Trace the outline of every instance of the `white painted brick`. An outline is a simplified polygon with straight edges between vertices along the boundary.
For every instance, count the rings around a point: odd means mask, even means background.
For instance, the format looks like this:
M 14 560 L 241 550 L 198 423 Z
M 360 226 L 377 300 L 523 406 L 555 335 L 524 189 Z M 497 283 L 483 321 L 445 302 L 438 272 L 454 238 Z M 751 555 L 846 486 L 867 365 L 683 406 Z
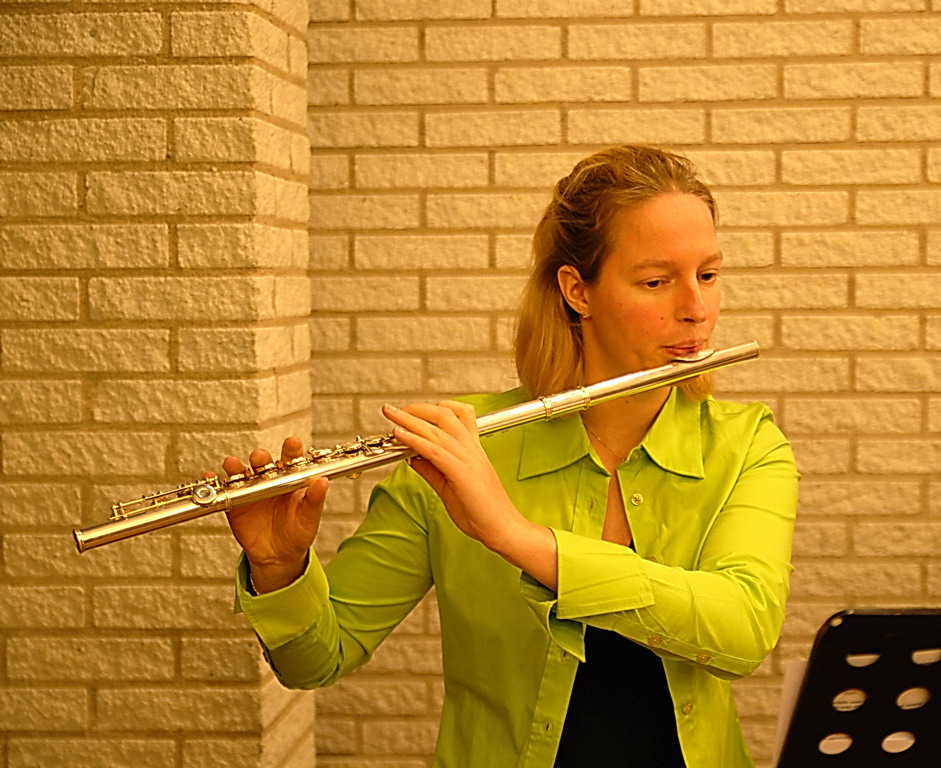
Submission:
M 354 257 L 356 268 L 365 270 L 478 269 L 486 267 L 488 262 L 488 239 L 486 235 L 363 235 L 355 238 Z
M 628 17 L 633 15 L 632 5 L 610 0 L 496 0 L 496 16 L 501 17 L 536 18 L 540 17 L 553 18 L 571 18 L 605 16 L 610 17 Z
M 370 188 L 383 189 L 387 188 L 470 187 L 485 187 L 488 181 L 488 159 L 485 153 L 470 153 L 404 154 L 360 155 L 355 158 L 355 172 L 356 188 Z
M 763 64 L 714 64 L 697 66 L 641 67 L 638 77 L 638 92 L 640 102 L 741 101 L 774 98 L 777 88 L 777 71 L 775 66 Z
M 153 161 L 165 159 L 167 151 L 166 126 L 163 120 L 136 118 L 104 119 L 91 118 L 63 119 L 24 120 L 0 124 L 0 161 L 46 163 L 141 161 Z
M 0 19 L 0 38 L 5 40 L 4 55 L 19 57 L 77 57 L 147 55 L 159 54 L 162 43 L 162 22 L 158 13 L 85 13 L 10 14 Z
M 628 61 L 687 58 L 705 58 L 707 33 L 704 23 L 660 24 L 640 24 L 632 25 L 619 23 L 615 24 L 574 24 L 569 27 L 568 56 L 576 60 L 610 60 Z
M 920 513 L 922 492 L 917 481 L 904 481 L 896 479 L 881 480 L 876 484 L 866 477 L 852 480 L 805 478 L 801 484 L 801 514 L 825 516 L 836 518 L 846 517 L 859 518 L 869 516 L 912 516 Z
M 879 357 L 861 358 L 857 361 L 856 378 L 856 390 L 864 392 L 930 392 L 937 390 L 937 383 L 941 378 L 941 361 L 931 357 L 912 356 L 898 357 L 884 355 Z
M 0 72 L 0 110 L 45 110 L 66 109 L 72 105 L 73 69 L 67 66 L 19 66 L 5 65 Z
M 724 263 L 730 267 L 768 267 L 774 265 L 775 255 L 775 245 L 773 236 L 770 232 L 752 231 L 731 231 L 720 227 L 718 233 L 718 239 L 726 260 Z M 720 209 L 720 222 L 722 215 Z
M 712 338 L 712 345 L 716 347 L 730 346 L 748 340 L 756 340 L 762 349 L 770 349 L 774 343 L 774 319 L 769 315 L 736 314 L 726 313 L 722 318 Z M 716 380 L 721 384 L 721 378 Z
M 266 763 L 263 754 L 263 745 L 257 737 L 241 737 L 237 734 L 232 734 L 227 738 L 187 738 L 183 744 L 181 765 L 185 768 L 211 768 L 211 766 L 232 765 L 244 766 L 244 768 L 263 768 Z
M 853 545 L 854 551 L 861 555 L 880 558 L 898 556 L 908 559 L 915 557 L 934 556 L 941 547 L 941 522 L 894 522 L 888 523 L 860 523 L 854 528 Z
M 704 140 L 706 133 L 706 115 L 704 110 L 697 108 L 663 110 L 653 109 L 594 108 L 594 109 L 570 109 L 567 115 L 568 136 L 571 141 L 582 143 L 617 144 L 625 141 L 653 144 L 661 142 L 684 144 L 694 144 Z
M 489 347 L 489 321 L 483 317 L 464 317 L 430 316 L 417 318 L 400 318 L 390 317 L 362 318 L 357 323 L 357 349 L 366 352 L 406 352 L 415 351 L 438 352 L 481 351 Z
M 791 440 L 797 464 L 798 471 L 803 474 L 830 475 L 844 475 L 852 470 L 850 444 L 849 439 L 833 438 L 829 439 L 819 438 L 804 438 L 796 437 Z
M 713 139 L 720 142 L 760 144 L 798 142 L 835 142 L 847 140 L 851 135 L 851 110 L 845 107 L 787 107 L 789 108 L 761 109 L 716 109 L 712 114 L 712 129 Z
M 593 67 L 589 66 L 569 67 L 548 66 L 544 67 L 524 67 L 502 68 L 497 71 L 494 80 L 495 99 L 499 103 L 527 103 L 569 101 L 594 102 L 627 101 L 632 97 L 632 70 L 628 67 Z
M 515 367 L 509 356 L 502 357 L 436 358 L 429 363 L 428 385 L 432 392 L 448 395 L 455 395 L 473 392 L 501 392 L 518 386 Z
M 782 153 L 782 181 L 789 184 L 814 185 L 915 184 L 921 180 L 921 151 L 914 149 L 865 149 L 861 150 L 802 150 L 786 151 Z
M 485 19 L 491 16 L 491 0 L 453 0 L 447 3 L 441 3 L 436 0 L 359 0 L 356 6 L 356 18 L 362 21 L 398 21 L 448 19 Z
M 923 440 L 859 440 L 857 459 L 858 472 L 865 473 L 892 475 L 896 474 L 935 475 L 941 471 L 941 441 Z
M 856 131 L 859 139 L 863 141 L 926 141 L 937 140 L 941 135 L 941 107 L 926 105 L 908 105 L 901 104 L 890 106 L 860 106 Z
M 419 308 L 419 283 L 415 277 L 371 277 L 365 276 L 343 277 L 323 277 L 317 278 L 314 284 L 313 308 L 318 311 L 339 311 L 406 310 Z
M 818 273 L 810 275 L 789 275 L 731 274 L 727 273 L 723 278 L 723 305 L 729 309 L 767 309 L 779 308 L 796 309 L 800 308 L 829 309 L 844 307 L 848 305 L 848 285 L 846 277 L 837 273 Z
M 941 53 L 941 19 L 921 17 L 919 18 L 903 18 L 861 19 L 860 24 L 860 52 L 866 55 L 927 55 Z
M 548 199 L 545 193 L 512 192 L 475 194 L 466 193 L 442 194 L 429 194 L 427 201 L 427 224 L 431 227 L 449 228 L 456 227 L 478 228 L 482 229 L 490 227 L 531 229 L 542 213 Z
M 186 629 L 191 630 L 244 630 L 243 618 L 232 615 L 231 584 L 216 586 L 104 586 L 95 588 L 94 601 L 94 626 L 103 629 L 113 628 L 146 630 Z
M 59 738 L 11 738 L 9 754 L 10 764 L 24 767 L 63 765 L 80 765 L 84 768 L 110 768 L 116 765 L 133 765 L 137 768 L 164 768 L 175 760 L 176 746 L 172 739 L 140 738 L 122 739 L 111 737 L 106 740 L 63 736 Z
M 554 109 L 538 109 L 522 111 L 506 109 L 481 109 L 483 110 L 457 112 L 446 110 L 429 113 L 425 118 L 426 133 L 425 140 L 428 147 L 473 147 L 547 145 L 557 144 L 561 139 L 561 116 L 559 111 Z
M 853 44 L 853 26 L 851 20 L 822 21 L 770 21 L 765 19 L 757 22 L 718 22 L 713 27 L 713 51 L 718 58 L 753 58 L 813 56 L 843 56 L 851 53 Z
M 76 518 L 76 510 L 81 507 L 81 492 L 79 486 L 60 483 L 23 483 L 5 482 L 0 484 L 0 519 L 10 526 L 65 526 L 74 525 Z
M 119 546 L 102 550 L 91 557 L 79 554 L 73 547 L 63 547 L 63 535 L 42 533 L 30 534 L 8 533 L 5 537 L 5 553 L 6 571 L 10 576 L 31 577 L 76 577 L 87 576 L 121 578 L 126 577 L 145 577 L 156 578 L 169 576 L 171 556 L 169 536 L 152 535 L 126 542 Z M 103 508 L 97 522 L 105 522 L 106 516 Z
M 377 70 L 365 70 L 354 73 L 353 86 L 356 103 L 362 105 L 456 104 L 478 104 L 486 102 L 488 97 L 488 73 L 484 68 L 466 69 L 406 69 L 385 68 Z
M 89 281 L 90 316 L 96 320 L 120 319 L 135 320 L 244 320 L 274 317 L 274 280 L 269 277 L 93 278 Z
M 242 268 L 284 268 L 305 269 L 308 264 L 307 243 L 302 232 L 282 227 L 267 226 L 259 224 L 211 223 L 211 224 L 178 225 L 178 259 L 181 266 L 188 269 L 209 268 L 237 269 Z
M 66 173 L 26 172 L 0 172 L 0 216 L 12 217 L 29 216 L 54 216 L 73 215 L 77 210 L 76 174 Z
M 341 147 L 410 147 L 418 145 L 419 129 L 419 116 L 417 112 L 403 111 L 399 112 L 373 111 L 335 112 L 328 110 L 317 110 L 310 115 L 309 126 L 311 146 L 332 148 Z
M 524 270 L 528 268 L 531 261 L 531 249 L 532 237 L 528 235 L 498 235 L 495 239 L 495 247 L 496 267 L 500 269 L 513 270 Z
M 185 689 L 133 688 L 102 688 L 97 693 L 97 715 L 115 731 L 230 731 L 234 732 L 258 729 L 257 693 L 247 690 L 207 689 L 192 687 Z
M 216 638 L 184 637 L 181 643 L 180 666 L 184 679 L 214 681 L 222 680 L 256 682 L 260 679 L 265 665 L 257 639 L 253 637 L 239 638 Z
M 484 27 L 430 26 L 425 31 L 425 56 L 430 61 L 513 61 L 538 59 L 557 60 L 562 56 L 561 33 L 560 27 L 537 25 L 515 26 L 491 25 Z
M 784 68 L 784 96 L 790 99 L 890 98 L 916 97 L 924 94 L 924 69 L 922 63 L 905 61 L 893 63 L 861 63 L 787 64 Z
M 740 192 L 716 190 L 715 194 L 726 226 L 829 226 L 844 223 L 848 220 L 850 199 L 847 193 L 840 191 L 810 191 L 776 192 L 754 191 Z
M 0 382 L 0 426 L 12 425 L 69 423 L 82 421 L 82 382 L 71 381 L 13 380 Z M 0 341 L 4 341 L 4 335 L 0 333 Z
M 924 0 L 786 0 L 785 5 L 787 11 L 791 13 L 836 13 L 912 11 L 919 11 L 924 9 Z
M 104 680 L 169 681 L 175 676 L 175 654 L 172 641 L 168 639 L 72 637 L 40 636 L 36 637 L 13 637 L 8 640 L 8 671 L 11 679 L 29 681 L 58 681 L 67 682 Z
M 917 263 L 919 255 L 919 239 L 916 232 L 901 230 L 877 231 L 867 230 L 852 231 L 783 232 L 781 236 L 781 261 L 783 265 L 793 267 L 823 267 L 912 266 Z
M 868 274 L 859 274 L 856 283 L 856 302 L 860 307 L 881 308 L 935 308 L 941 306 L 941 274 L 920 274 L 916 272 L 900 273 L 891 273 L 879 272 Z
M 723 392 L 748 392 L 829 393 L 846 391 L 849 384 L 848 360 L 836 357 L 797 357 L 775 358 L 764 356 L 748 366 L 737 366 L 726 369 L 716 374 Z
M 430 277 L 427 281 L 427 307 L 434 311 L 477 311 L 514 310 L 518 307 L 523 287 L 523 279 L 514 277 L 482 276 L 468 277 Z
M 418 60 L 418 28 L 392 27 L 318 28 L 314 25 L 308 33 L 308 43 L 311 63 L 388 62 L 409 62 Z
M 10 225 L 0 227 L 0 264 L 3 268 L 26 270 L 132 268 L 157 268 L 167 266 L 169 246 L 168 228 L 164 225 L 148 225 L 66 224 L 48 225 L 41 226 L 29 225 Z
M 351 174 L 349 161 L 346 155 L 322 154 L 314 154 L 310 159 L 310 166 L 309 185 L 312 190 L 333 190 L 348 189 L 351 185 Z
M 828 314 L 827 316 L 789 316 L 782 319 L 781 335 L 783 346 L 788 349 L 825 351 L 830 349 L 883 351 L 894 350 L 914 350 L 920 346 L 920 319 L 915 315 L 881 315 L 877 316 Z
M 317 67 L 315 76 L 308 79 L 308 101 L 311 107 L 334 107 L 347 105 L 351 103 L 351 87 L 352 75 L 347 69 L 335 70 Z
M 878 598 L 903 598 L 911 594 L 913 587 L 921 582 L 918 565 L 897 563 L 890 564 L 845 562 L 827 563 L 805 562 L 792 575 L 793 592 L 805 598 L 832 597 L 845 599 L 849 597 L 873 599 Z
M 772 0 L 640 0 L 639 6 L 641 15 L 695 15 L 748 14 L 761 15 L 772 14 L 777 11 L 777 4 Z
M 159 473 L 163 471 L 163 463 L 168 437 L 161 434 L 125 432 L 80 432 L 69 430 L 67 437 L 54 432 L 26 433 L 7 431 L 2 437 L 5 475 L 35 475 L 36 467 L 32 457 L 39 451 L 47 457 L 43 468 L 47 473 L 64 476 L 77 475 L 99 476 Z
M 66 732 L 87 729 L 90 722 L 90 695 L 88 691 L 72 688 L 38 687 L 27 688 L 0 688 L 0 719 L 4 724 L 5 729 L 13 731 L 55 731 Z
M 425 681 L 420 680 L 385 682 L 378 680 L 354 680 L 350 679 L 342 685 L 322 690 L 317 696 L 318 715 L 348 715 L 387 716 L 420 715 L 428 713 Z
M 922 405 L 916 398 L 887 398 L 883 397 L 853 398 L 841 395 L 838 400 L 819 398 L 786 398 L 787 430 L 790 435 L 828 433 L 916 433 L 921 429 Z
M 73 586 L 24 586 L 0 585 L 0 629 L 76 629 L 85 625 L 85 589 Z
M 437 721 L 417 720 L 386 721 L 382 720 L 371 720 L 363 725 L 363 751 L 367 754 L 412 754 L 431 753 L 437 738 L 438 726 Z
M 385 394 L 392 392 L 415 392 L 421 390 L 421 361 L 416 357 L 399 356 L 394 358 L 363 358 L 359 357 L 325 358 L 318 361 L 311 388 L 315 394 L 339 395 L 372 393 Z
M 926 335 L 926 348 L 933 350 L 941 349 L 941 317 L 937 316 L 931 316 L 927 318 Z
M 793 549 L 803 557 L 841 557 L 849 554 L 849 547 L 847 526 L 842 523 L 807 522 L 802 519 L 798 519 L 795 531 Z
M 57 330 L 10 330 L 2 332 L 4 366 L 14 371 L 83 372 L 155 372 L 169 370 L 169 333 L 165 331 L 92 329 L 76 328 L 65 334 Z
M 749 186 L 770 185 L 774 183 L 776 175 L 776 160 L 773 153 L 764 151 L 692 151 L 684 154 L 695 163 L 700 172 L 702 178 L 710 187 L 733 186 Z
M 395 194 L 374 194 L 344 195 L 319 194 L 311 197 L 311 226 L 317 229 L 333 230 L 338 229 L 415 229 L 419 222 L 419 195 Z
M 535 188 L 544 191 L 552 187 L 561 178 L 567 176 L 577 161 L 581 159 L 582 153 L 550 151 L 523 151 L 497 152 L 495 158 L 495 179 L 498 186 Z

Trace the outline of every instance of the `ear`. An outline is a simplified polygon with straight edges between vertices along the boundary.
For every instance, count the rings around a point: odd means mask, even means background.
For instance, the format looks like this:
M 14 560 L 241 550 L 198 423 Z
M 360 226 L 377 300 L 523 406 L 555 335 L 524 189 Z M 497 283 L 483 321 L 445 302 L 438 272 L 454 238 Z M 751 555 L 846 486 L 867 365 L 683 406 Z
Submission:
M 557 282 L 562 296 L 571 309 L 580 316 L 585 317 L 589 315 L 589 309 L 587 297 L 587 287 L 579 273 L 572 265 L 562 265 L 557 272 Z

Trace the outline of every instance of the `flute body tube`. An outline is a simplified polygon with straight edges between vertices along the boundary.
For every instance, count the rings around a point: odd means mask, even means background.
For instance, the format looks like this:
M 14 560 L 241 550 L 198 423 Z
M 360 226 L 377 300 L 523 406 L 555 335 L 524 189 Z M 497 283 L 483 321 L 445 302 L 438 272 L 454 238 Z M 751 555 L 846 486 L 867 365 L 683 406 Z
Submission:
M 226 478 L 212 477 L 112 506 L 112 514 L 106 522 L 73 531 L 76 546 L 80 552 L 249 503 L 297 490 L 316 478 L 354 477 L 365 471 L 412 457 L 415 453 L 389 435 L 362 438 L 328 449 L 309 449 L 307 454 L 284 464 L 275 463 Z M 578 412 L 608 401 L 669 385 L 758 356 L 759 346 L 754 341 L 726 348 L 705 350 L 690 356 L 677 358 L 666 365 L 625 375 L 529 401 L 481 416 L 476 420 L 479 433 L 483 436 L 535 421 L 547 420 Z

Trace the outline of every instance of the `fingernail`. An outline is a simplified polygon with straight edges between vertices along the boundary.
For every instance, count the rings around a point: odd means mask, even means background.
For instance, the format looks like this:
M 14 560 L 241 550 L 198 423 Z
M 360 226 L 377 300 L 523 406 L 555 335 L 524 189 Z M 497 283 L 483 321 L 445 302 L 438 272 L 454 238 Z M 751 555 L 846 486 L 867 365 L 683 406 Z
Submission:
M 400 410 L 395 406 L 391 404 L 387 403 L 382 407 L 386 410 L 390 412 L 396 412 Z

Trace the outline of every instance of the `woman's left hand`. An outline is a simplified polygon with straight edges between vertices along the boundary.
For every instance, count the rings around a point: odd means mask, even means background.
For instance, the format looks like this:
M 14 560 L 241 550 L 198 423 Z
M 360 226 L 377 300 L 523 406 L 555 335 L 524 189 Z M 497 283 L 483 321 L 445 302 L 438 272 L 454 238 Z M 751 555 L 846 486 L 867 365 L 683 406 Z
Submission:
M 558 573 L 555 537 L 549 529 L 530 521 L 521 514 L 510 499 L 480 442 L 475 411 L 470 405 L 454 401 L 442 401 L 437 404 L 417 403 L 401 409 L 387 404 L 383 409 L 384 416 L 394 423 L 393 436 L 418 454 L 409 463 L 440 497 L 450 517 L 459 529 L 552 589 L 556 589 Z
M 441 498 L 450 517 L 461 531 L 496 551 L 513 530 L 526 522 L 510 500 L 480 442 L 474 409 L 469 405 L 455 401 L 442 401 L 437 404 L 417 403 L 401 409 L 388 405 L 383 408 L 383 414 L 395 424 L 393 436 L 419 455 L 409 463 Z

